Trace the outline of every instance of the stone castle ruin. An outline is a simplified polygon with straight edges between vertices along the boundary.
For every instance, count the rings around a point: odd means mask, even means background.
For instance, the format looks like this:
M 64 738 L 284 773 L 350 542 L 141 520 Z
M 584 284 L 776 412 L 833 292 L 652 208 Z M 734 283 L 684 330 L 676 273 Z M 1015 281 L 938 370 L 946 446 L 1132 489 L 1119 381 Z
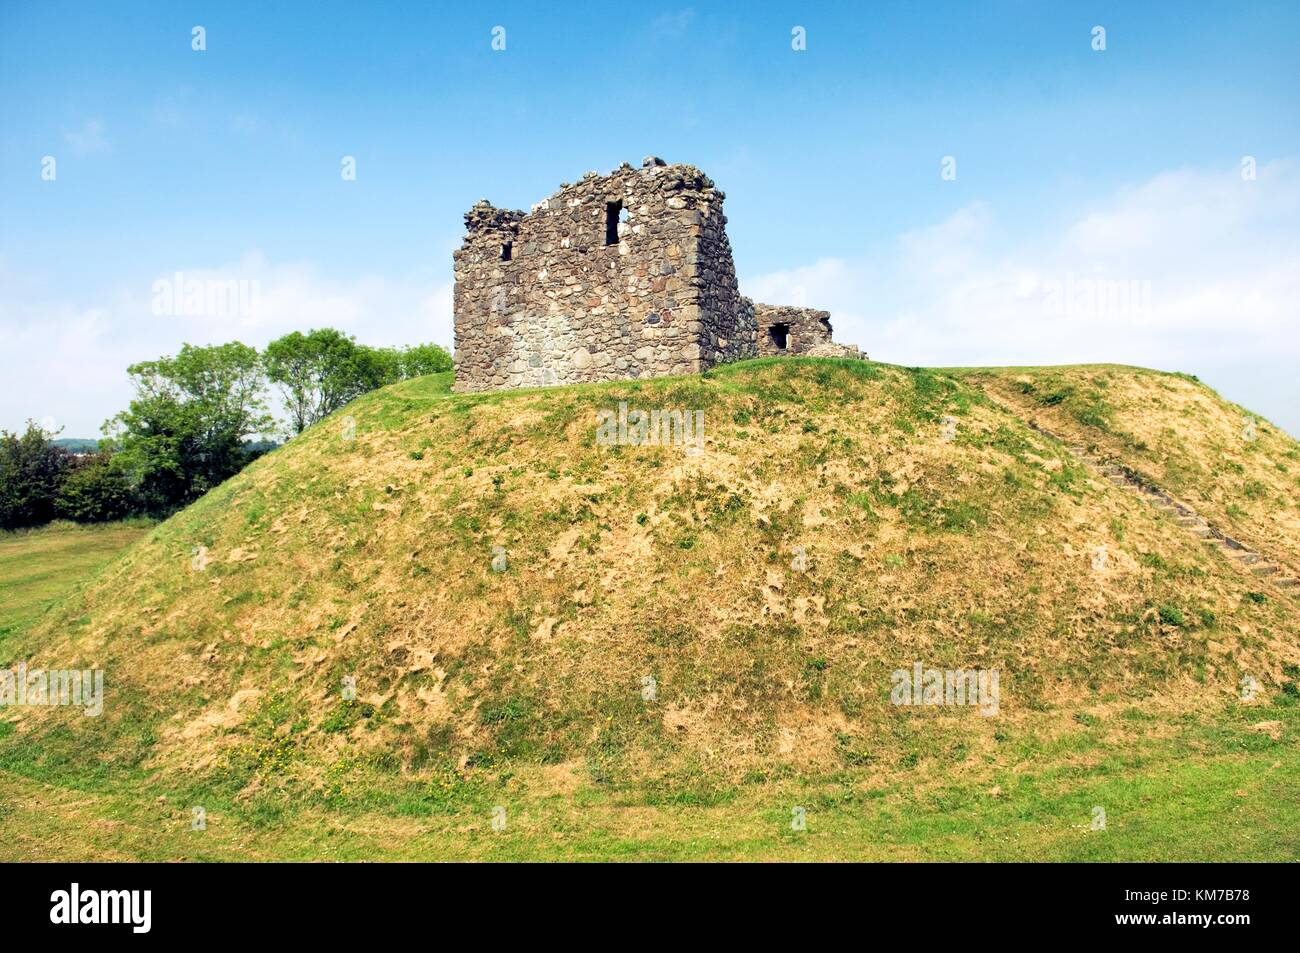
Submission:
M 454 255 L 455 391 L 478 391 L 696 373 L 722 363 L 755 356 L 789 354 L 860 357 L 857 348 L 834 344 L 828 311 L 757 304 L 739 293 L 723 207 L 724 193 L 696 167 L 648 157 L 639 170 L 626 163 L 606 177 L 589 171 L 578 184 L 566 184 L 527 213 L 500 209 L 481 199 L 465 216 L 467 236 Z

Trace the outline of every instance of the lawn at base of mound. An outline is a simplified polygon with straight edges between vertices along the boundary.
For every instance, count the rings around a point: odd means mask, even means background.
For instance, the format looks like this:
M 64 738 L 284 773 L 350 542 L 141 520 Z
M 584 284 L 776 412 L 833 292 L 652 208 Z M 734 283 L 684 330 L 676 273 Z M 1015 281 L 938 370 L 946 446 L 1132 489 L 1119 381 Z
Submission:
M 167 794 L 148 780 L 103 792 L 60 787 L 0 767 L 0 861 L 302 861 L 574 860 L 875 861 L 1293 861 L 1300 857 L 1300 747 L 1300 705 L 1242 707 L 1214 716 L 1131 721 L 1139 731 L 1117 743 L 1109 718 L 1049 742 L 1031 735 L 1007 740 L 1017 755 L 1009 768 L 931 763 L 885 778 L 848 771 L 812 777 L 752 778 L 735 786 L 696 775 L 653 790 L 610 790 L 592 782 L 580 765 L 525 769 L 482 785 L 449 784 L 386 791 L 361 808 L 337 811 L 324 804 L 207 803 L 203 830 L 193 830 L 193 808 L 205 800 L 200 791 Z M 504 829 L 493 829 L 494 809 L 503 807 Z M 792 830 L 795 808 L 802 808 L 804 830 Z
M 69 591 L 146 533 L 153 524 L 148 521 L 129 521 L 105 524 L 87 525 L 59 522 L 37 529 L 0 533 L 0 639 L 29 626 L 43 613 Z

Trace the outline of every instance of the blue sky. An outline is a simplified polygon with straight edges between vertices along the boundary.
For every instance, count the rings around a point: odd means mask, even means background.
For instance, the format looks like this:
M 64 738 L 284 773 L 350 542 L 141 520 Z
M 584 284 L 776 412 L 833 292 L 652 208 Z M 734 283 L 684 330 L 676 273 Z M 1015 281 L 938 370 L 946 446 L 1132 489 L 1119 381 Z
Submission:
M 73 436 L 89 436 L 129 398 L 124 366 L 193 343 L 239 338 L 257 346 L 290 328 L 334 323 L 370 343 L 450 342 L 451 251 L 460 241 L 463 212 L 478 198 L 525 209 L 564 182 L 652 154 L 701 166 L 726 192 L 729 229 L 744 292 L 832 309 L 837 335 L 881 359 L 911 364 L 1125 362 L 1196 372 L 1229 396 L 1300 434 L 1300 78 L 1300 5 L 1289 3 L 504 4 L 28 3 L 7 1 L 0 12 L 0 427 L 48 419 Z M 260 315 L 157 316 L 150 309 L 152 282 L 177 272 L 260 282 Z M 1053 313 L 1042 289 L 1074 279 L 1147 283 L 1151 305 L 1118 313 Z M 356 157 L 356 181 L 340 177 L 342 156 Z M 192 26 L 205 27 L 207 50 L 191 49 Z M 792 27 L 806 28 L 807 50 L 791 49 Z M 56 180 L 41 179 L 43 156 L 56 158 Z M 956 158 L 956 179 L 940 177 L 943 156 Z M 1254 157 L 1258 177 L 1242 179 L 1242 157 Z M 505 27 L 506 50 L 490 48 L 496 25 Z M 1096 25 L 1106 28 L 1106 50 L 1091 48 Z

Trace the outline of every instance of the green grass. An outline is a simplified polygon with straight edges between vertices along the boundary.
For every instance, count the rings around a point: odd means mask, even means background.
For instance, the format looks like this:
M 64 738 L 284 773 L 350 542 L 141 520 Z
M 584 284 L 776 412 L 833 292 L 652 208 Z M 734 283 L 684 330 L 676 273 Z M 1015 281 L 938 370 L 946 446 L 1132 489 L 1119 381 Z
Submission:
M 562 796 L 536 789 L 527 772 L 467 780 L 453 773 L 432 782 L 403 782 L 361 760 L 339 759 L 323 787 L 240 798 L 244 774 L 229 783 L 167 783 L 139 767 L 83 770 L 74 735 L 49 734 L 38 744 L 11 746 L 0 765 L 0 836 L 6 860 L 77 858 L 164 860 L 316 859 L 641 860 L 1154 860 L 1293 860 L 1300 855 L 1300 802 L 1288 795 L 1300 781 L 1300 708 L 1281 699 L 1277 705 L 1230 706 L 1217 717 L 1180 717 L 1160 741 L 1146 738 L 1152 718 L 1135 708 L 1106 719 L 1080 713 L 1068 737 L 1045 740 L 1022 728 L 999 733 L 1003 752 L 976 758 L 939 745 L 885 773 L 861 767 L 821 774 L 748 778 L 737 786 L 698 768 L 647 782 L 612 782 L 590 763 L 576 791 Z M 6 581 L 5 626 L 21 625 L 143 533 L 144 526 L 56 527 L 0 539 L 0 575 Z M 237 758 L 278 771 L 293 748 L 292 710 L 267 707 L 265 733 Z M 143 715 L 118 723 L 125 760 L 136 765 L 151 744 Z M 527 701 L 503 699 L 480 710 L 483 724 L 508 730 L 528 716 Z M 493 831 L 490 811 L 499 804 L 508 810 L 506 830 Z M 1278 740 L 1250 727 L 1268 719 L 1281 723 Z M 207 810 L 207 830 L 191 830 L 192 806 Z M 805 810 L 806 831 L 789 827 L 796 806 Z M 1106 811 L 1106 830 L 1091 829 L 1095 807 Z M 1122 741 L 1114 739 L 1117 725 L 1140 721 Z M 805 674 L 820 677 L 826 662 L 813 658 Z M 360 713 L 340 705 L 338 720 L 351 723 Z M 871 764 L 869 751 L 848 764 Z
M 1147 505 L 1095 481 L 1066 453 L 953 373 L 830 360 L 764 359 L 687 377 L 477 395 L 450 395 L 450 374 L 414 380 L 369 395 L 258 462 L 169 521 L 92 584 L 87 535 L 49 558 L 71 597 L 47 614 L 55 590 L 15 611 L 8 657 L 92 659 L 112 674 L 104 717 L 84 720 L 41 711 L 0 714 L 0 859 L 176 859 L 1281 860 L 1299 857 L 1300 668 L 1285 644 L 1294 617 L 1287 596 L 1257 593 Z M 662 449 L 595 448 L 594 412 L 621 399 L 647 406 L 705 408 L 721 464 L 695 468 Z M 899 710 L 888 705 L 889 670 L 912 659 L 958 668 L 975 658 L 1003 672 L 1003 715 Z M 1035 377 L 1044 408 L 1109 418 L 1115 382 L 1057 385 L 1055 368 Z M 1085 557 L 1090 543 L 1106 542 L 1121 571 L 1098 579 Z M 1262 698 L 1248 706 L 1235 700 L 1243 673 L 1259 676 Z M 213 551 L 203 575 L 190 569 L 189 553 L 200 543 Z M 262 694 L 227 721 L 233 697 L 252 687 Z M 807 545 L 810 570 L 791 569 L 794 544 Z M 340 679 L 358 677 L 356 701 L 339 698 Z M 207 810 L 208 830 L 191 831 L 191 807 Z M 491 568 L 495 545 L 509 549 L 509 570 Z M 652 674 L 660 697 L 646 705 L 641 677 Z M 939 437 L 947 415 L 960 422 L 955 440 Z M 1107 811 L 1106 830 L 1090 830 L 1095 806 Z M 507 829 L 492 830 L 491 811 L 506 808 Z M 807 831 L 790 829 L 794 808 L 806 811 Z
M 151 524 L 142 520 L 117 523 L 84 526 L 60 522 L 42 528 L 0 534 L 0 656 L 5 638 L 29 627 L 53 604 L 147 532 Z
M 611 786 L 592 774 L 570 793 L 541 790 L 522 775 L 505 774 L 490 782 L 451 774 L 418 784 L 389 782 L 359 798 L 347 793 L 357 763 L 344 760 L 315 794 L 291 798 L 275 793 L 235 799 L 228 791 L 171 786 L 143 777 L 130 787 L 81 782 L 56 786 L 11 760 L 0 766 L 0 836 L 7 860 L 102 858 L 152 860 L 742 860 L 1233 861 L 1289 861 L 1300 857 L 1300 801 L 1291 795 L 1300 781 L 1296 743 L 1300 706 L 1232 706 L 1214 718 L 1181 718 L 1175 734 L 1159 740 L 1142 736 L 1155 726 L 1136 708 L 1129 741 L 1116 742 L 1114 719 L 1083 725 L 1066 737 L 1047 740 L 1015 729 L 1003 737 L 1007 757 L 999 766 L 968 756 L 955 765 L 930 752 L 909 769 L 884 773 L 856 770 L 792 777 L 752 777 L 732 785 L 698 770 L 628 787 Z M 1263 719 L 1280 722 L 1279 739 L 1250 727 Z M 507 828 L 494 832 L 490 817 L 497 806 L 506 808 Z M 194 806 L 205 807 L 207 830 L 190 829 Z M 795 807 L 804 809 L 806 830 L 791 829 Z M 1105 812 L 1105 829 L 1092 829 L 1097 807 Z

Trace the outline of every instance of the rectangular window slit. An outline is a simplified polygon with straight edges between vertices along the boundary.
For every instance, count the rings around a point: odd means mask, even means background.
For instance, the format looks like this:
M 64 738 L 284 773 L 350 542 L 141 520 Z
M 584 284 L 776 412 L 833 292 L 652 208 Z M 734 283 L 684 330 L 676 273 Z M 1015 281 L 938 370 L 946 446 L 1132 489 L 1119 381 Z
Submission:
M 609 246 L 619 244 L 618 227 L 623 206 L 621 201 L 607 202 L 606 207 L 606 225 L 605 244 Z

